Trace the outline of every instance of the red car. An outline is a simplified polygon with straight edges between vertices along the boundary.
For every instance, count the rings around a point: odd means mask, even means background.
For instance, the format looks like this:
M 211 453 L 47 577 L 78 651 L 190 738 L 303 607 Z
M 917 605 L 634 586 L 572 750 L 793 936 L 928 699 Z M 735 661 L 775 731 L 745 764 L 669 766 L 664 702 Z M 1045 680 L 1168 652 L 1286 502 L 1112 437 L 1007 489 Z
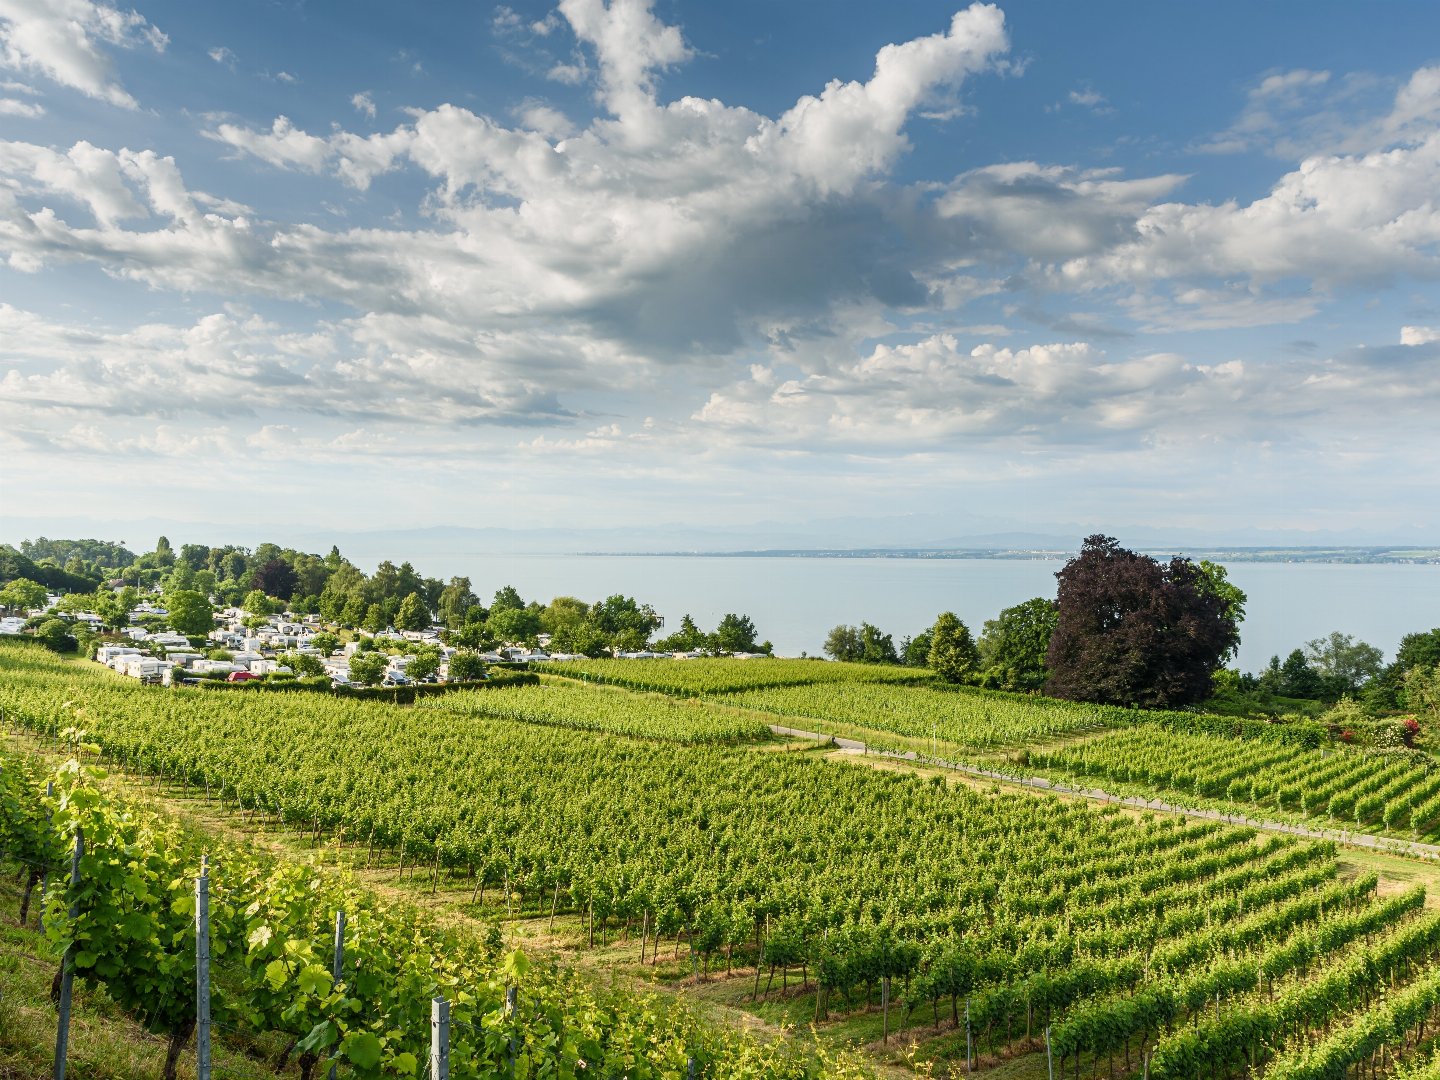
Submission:
M 234 683 L 243 682 L 256 678 L 257 676 L 247 671 L 236 671 L 228 674 L 226 681 Z

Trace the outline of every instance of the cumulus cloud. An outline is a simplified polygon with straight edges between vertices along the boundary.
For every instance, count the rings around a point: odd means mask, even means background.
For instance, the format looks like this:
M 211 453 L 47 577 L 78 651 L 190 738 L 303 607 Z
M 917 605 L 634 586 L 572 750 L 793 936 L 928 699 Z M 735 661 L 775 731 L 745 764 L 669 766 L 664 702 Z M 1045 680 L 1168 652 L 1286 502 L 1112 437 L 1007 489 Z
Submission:
M 1384 282 L 1405 274 L 1428 279 L 1440 271 L 1440 210 L 1432 199 L 1440 169 L 1440 132 L 1433 131 L 1421 140 L 1364 153 L 1323 155 L 1309 158 L 1283 176 L 1266 195 L 1247 204 L 1230 201 L 1219 204 L 1160 203 L 1146 210 L 1135 222 L 1136 238 L 1102 253 L 1082 255 L 1059 265 L 1055 279 L 1066 286 L 1086 288 L 1119 282 L 1140 286 L 1159 281 L 1195 281 L 1242 278 L 1248 282 L 1247 299 L 1258 289 L 1288 279 L 1306 279 L 1326 290 L 1347 284 Z
M 1401 328 L 1400 343 L 1406 346 L 1414 346 L 1440 342 L 1440 328 L 1420 326 L 1405 326 Z
M 114 77 L 113 66 L 103 47 L 135 48 L 143 45 L 162 52 L 169 39 L 137 12 L 122 10 L 94 0 L 0 0 L 0 65 L 15 70 L 38 73 L 56 83 L 123 108 L 134 109 L 138 104 Z
M 1355 349 L 1340 357 L 1254 364 L 1236 360 L 1201 365 L 1171 352 L 1115 357 L 1085 341 L 1014 348 L 982 343 L 968 348 L 954 335 L 940 333 L 909 344 L 876 346 L 869 355 L 826 372 L 788 379 L 772 366 L 755 365 L 748 378 L 712 394 L 692 419 L 715 432 L 779 447 L 862 450 L 924 446 L 939 451 L 971 445 L 1012 448 L 1081 445 L 1136 447 L 1180 439 L 1300 440 L 1344 421 L 1353 433 L 1405 422 L 1397 410 L 1420 422 L 1440 403 L 1440 369 L 1435 369 L 1433 348 L 1424 356 L 1398 356 L 1385 349 Z
M 60 324 L 6 304 L 0 304 L 0 331 L 10 368 L 0 380 L 1 413 L 9 425 L 29 430 L 68 430 L 72 424 L 105 423 L 103 418 L 179 422 L 197 417 L 235 421 L 286 414 L 352 422 L 406 422 L 422 414 L 439 429 L 498 424 L 506 426 L 552 424 L 572 417 L 518 356 L 514 341 L 496 360 L 492 342 L 457 338 L 453 328 L 435 323 L 388 328 L 363 319 L 295 333 L 257 316 L 216 312 L 189 324 L 150 323 L 119 332 Z M 455 362 L 460 355 L 470 361 L 463 368 Z
M 352 106 L 363 115 L 370 119 L 375 119 L 377 112 L 374 101 L 370 93 L 367 91 L 354 94 L 351 99 Z

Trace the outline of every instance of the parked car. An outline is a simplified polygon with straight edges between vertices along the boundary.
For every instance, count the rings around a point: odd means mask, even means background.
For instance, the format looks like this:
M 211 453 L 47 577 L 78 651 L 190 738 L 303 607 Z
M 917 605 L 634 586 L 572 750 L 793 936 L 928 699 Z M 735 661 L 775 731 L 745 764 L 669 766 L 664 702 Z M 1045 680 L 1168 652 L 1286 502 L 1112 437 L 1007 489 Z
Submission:
M 246 671 L 236 671 L 228 674 L 226 678 L 226 682 L 236 683 L 245 682 L 257 678 L 253 673 Z

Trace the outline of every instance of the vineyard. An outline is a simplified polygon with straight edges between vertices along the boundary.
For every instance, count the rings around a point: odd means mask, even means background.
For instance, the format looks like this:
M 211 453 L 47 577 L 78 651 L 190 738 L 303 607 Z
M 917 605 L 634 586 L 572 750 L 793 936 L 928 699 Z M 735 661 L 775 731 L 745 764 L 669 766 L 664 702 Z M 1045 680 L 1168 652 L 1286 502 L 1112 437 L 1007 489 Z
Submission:
M 833 763 L 812 752 L 760 752 L 763 725 L 717 703 L 922 737 L 939 732 L 947 741 L 983 749 L 1126 725 L 1065 747 L 1027 749 L 1030 766 L 1366 823 L 1425 828 L 1433 775 L 1409 759 L 1172 729 L 1193 722 L 1182 713 L 1135 724 L 1135 713 L 957 690 L 844 681 L 743 689 L 705 702 L 568 683 L 454 694 L 408 707 L 314 695 L 230 694 L 144 688 L 34 650 L 0 646 L 0 705 L 7 725 L 44 736 L 87 740 L 105 766 L 181 784 L 233 808 L 253 828 L 286 828 L 348 844 L 367 864 L 396 866 L 488 916 L 571 926 L 575 947 L 604 951 L 638 939 L 641 969 L 688 956 L 696 973 L 741 979 L 752 1002 L 805 986 L 819 1024 L 884 1003 L 886 1030 L 944 1042 L 946 1032 L 964 1032 L 965 1062 L 1048 1049 L 1060 1077 L 1139 1072 L 1164 1080 L 1222 1077 L 1244 1067 L 1288 1080 L 1334 1080 L 1404 1058 L 1423 1072 L 1440 988 L 1440 916 L 1425 910 L 1425 889 L 1378 890 L 1376 876 L 1343 871 L 1333 843 L 1303 842 L 1216 822 L 1156 816 Z M 761 1052 L 714 1039 L 651 1003 L 630 1019 L 621 1005 L 553 970 L 554 994 L 578 993 L 590 1030 L 659 1030 L 653 1075 L 669 1075 L 682 1045 L 704 1075 L 791 1075 L 733 1070 L 733 1058 Z M 233 958 L 263 947 L 231 898 L 290 870 L 232 851 L 217 855 L 216 891 Z M 504 1008 L 505 954 L 492 946 L 440 946 L 469 973 L 481 1018 Z M 306 1046 L 335 1054 L 353 1030 L 408 1032 L 396 1012 L 351 1023 L 287 1001 L 275 1007 L 292 1026 L 332 1024 Z M 567 999 L 554 998 L 534 1042 L 556 1057 L 533 1075 L 564 1075 Z M 292 937 L 320 950 L 334 901 L 321 885 Z M 196 844 L 166 838 L 160 878 L 183 879 Z M 405 1065 L 420 1027 L 394 1038 L 392 1061 Z M 18 849 L 54 861 L 61 846 L 54 837 Z M 272 996 L 294 993 L 267 957 Z M 505 1041 L 465 1051 L 493 1065 Z M 247 1024 L 264 1012 L 224 1006 Z M 733 682 L 733 661 L 713 682 Z M 588 1053 L 607 1054 L 607 1034 Z
M 940 689 L 847 681 L 834 681 L 802 686 L 777 687 L 729 694 L 718 700 L 805 721 L 799 725 L 828 734 L 845 734 L 861 729 L 920 739 L 933 739 L 962 749 L 986 749 L 1011 746 L 1132 722 L 1130 711 L 1029 696 L 980 691 L 967 688 Z
M 1026 756 L 1026 765 L 1069 776 L 1096 777 L 1164 792 L 1170 797 L 1217 800 L 1243 805 L 1251 810 L 1296 813 L 1350 827 L 1377 828 L 1394 834 L 1433 835 L 1440 826 L 1440 772 L 1426 756 L 1401 752 L 1388 754 L 1347 749 L 1308 750 L 1261 740 L 1222 738 L 1140 728 L 1110 733 L 1082 744 L 1054 749 L 1031 749 Z
M 821 1059 L 701 1024 L 691 1012 L 653 996 L 600 990 L 575 975 L 502 949 L 497 936 L 484 940 L 446 930 L 415 909 L 382 903 L 355 882 L 193 835 L 162 816 L 115 801 L 73 762 L 53 777 L 54 797 L 46 797 L 40 777 L 15 756 L 0 752 L 0 861 L 60 874 L 62 855 L 79 839 L 75 889 L 56 882 L 45 899 L 44 926 L 55 955 L 76 978 L 100 986 L 144 1026 L 169 1038 L 168 1078 L 197 1023 L 196 896 L 186 890 L 207 852 L 209 952 L 217 961 L 207 1001 L 217 1027 L 270 1038 L 307 1078 L 333 1063 L 345 1078 L 412 1077 L 431 1052 L 431 998 L 450 1002 L 449 1064 L 452 1077 L 685 1076 L 688 1069 L 707 1076 L 799 1078 L 818 1075 L 861 1075 L 845 1059 Z M 343 912 L 338 979 L 332 964 L 336 912 Z
M 595 691 L 571 684 L 556 683 L 541 687 L 461 691 L 423 701 L 422 708 L 461 717 L 485 717 L 580 731 L 594 731 L 685 744 L 717 744 L 745 742 L 770 735 L 765 722 L 693 700 Z
M 643 691 L 694 696 L 718 695 L 762 688 L 838 682 L 921 684 L 935 681 L 934 673 L 926 668 L 829 662 L 818 659 L 758 659 L 698 658 L 683 660 L 592 660 L 549 662 L 534 666 L 540 671 Z

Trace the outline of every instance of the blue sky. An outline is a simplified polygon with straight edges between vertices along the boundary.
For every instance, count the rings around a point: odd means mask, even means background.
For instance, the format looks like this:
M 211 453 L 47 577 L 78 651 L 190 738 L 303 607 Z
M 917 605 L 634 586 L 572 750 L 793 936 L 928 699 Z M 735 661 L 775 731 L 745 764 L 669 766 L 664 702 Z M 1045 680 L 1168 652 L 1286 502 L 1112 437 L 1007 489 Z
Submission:
M 458 4 L 144 3 L 134 9 L 83 0 L 0 0 L 0 489 L 6 533 L 137 519 L 350 530 L 384 526 L 725 525 L 913 515 L 938 532 L 1048 525 L 1343 533 L 1359 540 L 1440 539 L 1440 259 L 1440 9 L 1431 3 L 882 5 L 867 2 Z

